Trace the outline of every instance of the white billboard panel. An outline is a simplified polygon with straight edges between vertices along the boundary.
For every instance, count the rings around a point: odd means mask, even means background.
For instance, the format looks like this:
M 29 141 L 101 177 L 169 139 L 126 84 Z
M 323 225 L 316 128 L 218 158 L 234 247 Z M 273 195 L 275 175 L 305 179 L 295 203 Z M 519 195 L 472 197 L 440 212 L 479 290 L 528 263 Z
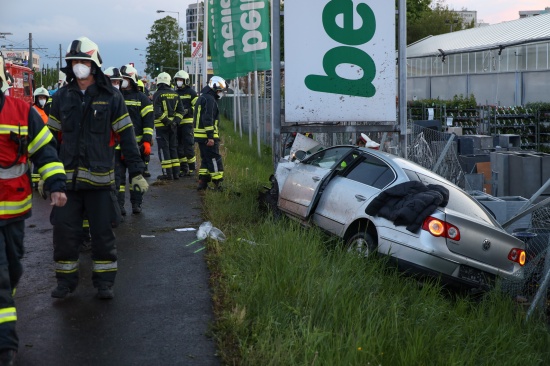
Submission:
M 396 121 L 396 59 L 395 36 L 395 2 L 376 0 L 286 0 L 285 5 L 285 122 L 293 122 Z

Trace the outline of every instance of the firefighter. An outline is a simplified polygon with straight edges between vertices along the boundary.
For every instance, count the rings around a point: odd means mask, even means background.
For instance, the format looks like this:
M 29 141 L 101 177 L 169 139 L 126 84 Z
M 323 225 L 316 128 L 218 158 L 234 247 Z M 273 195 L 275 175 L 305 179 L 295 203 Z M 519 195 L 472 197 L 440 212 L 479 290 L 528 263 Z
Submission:
M 24 253 L 23 243 L 25 220 L 31 216 L 32 194 L 28 165 L 29 158 L 37 167 L 44 181 L 43 188 L 51 192 L 51 205 L 61 207 L 66 203 L 65 186 L 66 177 L 63 165 L 57 155 L 54 138 L 38 114 L 28 103 L 4 94 L 8 87 L 4 70 L 4 56 L 0 52 L 0 132 L 0 156 L 0 225 L 0 365 L 13 365 L 18 348 L 18 337 L 15 329 L 17 317 L 13 296 L 22 273 L 22 265 L 20 261 Z
M 138 90 L 146 96 L 149 101 L 152 101 L 149 97 L 149 93 L 142 80 L 138 80 Z M 144 161 L 145 165 L 145 169 L 143 173 L 144 178 L 145 177 L 151 177 L 151 173 L 149 171 L 148 167 L 150 160 L 150 155 L 146 155 Z M 153 140 L 151 140 L 151 146 L 153 146 Z
M 43 87 L 40 87 L 35 90 L 33 94 L 34 98 L 33 108 L 37 111 L 45 124 L 47 123 L 48 117 L 44 110 L 46 103 L 50 97 L 48 90 Z M 40 175 L 38 172 L 37 167 L 33 163 L 32 176 L 31 174 L 32 184 L 34 188 L 38 188 L 38 184 L 40 180 Z
M 153 97 L 154 121 L 157 137 L 158 147 L 161 154 L 160 158 L 163 174 L 156 178 L 160 180 L 175 180 L 179 179 L 180 166 L 177 151 L 177 127 L 183 118 L 185 112 L 179 96 L 170 86 L 171 78 L 168 73 L 162 72 L 157 77 L 157 82 L 158 88 Z
M 188 73 L 183 70 L 179 70 L 174 76 L 176 87 L 176 91 L 179 95 L 185 111 L 184 116 L 178 127 L 177 133 L 178 145 L 178 156 L 180 164 L 180 177 L 193 175 L 195 171 L 195 166 L 196 160 L 194 148 L 193 123 L 193 108 L 197 99 L 197 93 L 190 85 L 190 79 Z
M 106 69 L 104 73 L 108 78 L 111 82 L 111 85 L 117 89 L 120 89 L 121 84 L 123 79 L 121 74 L 119 68 L 114 67 L 110 67 Z
M 137 70 L 132 66 L 128 64 L 121 67 L 120 69 L 122 77 L 121 90 L 131 119 L 134 126 L 134 130 L 142 159 L 145 163 L 151 152 L 151 143 L 153 134 L 154 122 L 153 107 L 151 101 L 142 93 L 138 89 Z M 120 186 L 118 192 L 118 200 L 121 210 L 124 210 L 125 196 L 125 185 L 127 172 L 128 168 L 125 159 L 119 159 L 115 161 L 119 164 L 118 175 L 119 173 Z M 133 214 L 138 214 L 142 212 L 143 193 L 134 189 L 134 187 L 130 185 L 130 198 Z
M 148 185 L 142 174 L 144 166 L 139 153 L 132 124 L 122 94 L 113 88 L 101 69 L 102 62 L 97 45 L 85 36 L 71 42 L 65 55 L 66 65 L 63 69 L 67 76 L 68 85 L 54 94 L 48 124 L 53 129 L 62 132 L 63 143 L 59 154 L 67 173 L 67 190 L 68 204 L 63 207 L 54 207 L 52 214 L 55 270 L 58 285 L 51 293 L 52 297 L 62 299 L 75 290 L 79 281 L 78 262 L 84 211 L 89 219 L 91 235 L 92 281 L 99 299 L 110 299 L 114 298 L 113 287 L 117 271 L 117 257 L 115 237 L 112 227 L 120 219 L 114 184 L 114 159 L 115 141 L 118 140 L 127 163 L 133 188 L 146 193 Z
M 201 90 L 201 94 L 196 103 L 194 111 L 194 137 L 198 145 L 201 157 L 201 164 L 199 170 L 199 178 L 197 190 L 206 190 L 208 187 L 208 182 L 212 181 L 218 190 L 222 189 L 221 183 L 223 180 L 223 165 L 222 158 L 219 152 L 219 111 L 217 102 L 225 93 L 227 89 L 227 85 L 224 79 L 218 76 L 213 76 L 205 87 Z

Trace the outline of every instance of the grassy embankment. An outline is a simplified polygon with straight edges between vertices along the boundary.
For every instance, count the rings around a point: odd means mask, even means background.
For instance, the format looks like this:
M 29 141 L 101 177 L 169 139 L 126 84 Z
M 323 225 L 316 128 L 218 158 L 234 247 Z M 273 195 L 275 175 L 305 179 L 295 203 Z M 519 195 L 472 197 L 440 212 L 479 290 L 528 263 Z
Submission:
M 424 283 L 421 287 L 416 280 L 404 276 L 385 265 L 383 259 L 360 259 L 339 249 L 336 242 L 315 229 L 305 229 L 289 219 L 275 220 L 258 210 L 257 197 L 273 170 L 270 150 L 264 147 L 259 159 L 256 146 L 249 147 L 247 137 L 242 139 L 232 130 L 232 124 L 224 120 L 222 153 L 224 157 L 226 190 L 222 192 L 207 191 L 204 198 L 206 218 L 223 231 L 227 238 L 225 242 L 208 241 L 207 259 L 211 273 L 211 283 L 217 319 L 212 331 L 224 363 L 232 365 L 534 365 L 550 365 L 550 336 L 545 322 L 533 316 L 531 323 L 525 324 L 525 310 L 495 291 L 479 302 L 460 296 L 447 296 L 437 284 Z

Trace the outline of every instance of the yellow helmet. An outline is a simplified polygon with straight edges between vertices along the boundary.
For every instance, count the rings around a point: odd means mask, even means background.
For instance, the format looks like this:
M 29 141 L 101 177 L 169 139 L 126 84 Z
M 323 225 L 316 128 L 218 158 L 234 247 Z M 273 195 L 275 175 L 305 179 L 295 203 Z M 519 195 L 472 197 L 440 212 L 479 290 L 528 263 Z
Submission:
M 138 89 L 140 89 L 142 91 L 146 90 L 145 89 L 145 88 L 144 84 L 142 80 L 138 80 L 137 85 L 138 85 Z

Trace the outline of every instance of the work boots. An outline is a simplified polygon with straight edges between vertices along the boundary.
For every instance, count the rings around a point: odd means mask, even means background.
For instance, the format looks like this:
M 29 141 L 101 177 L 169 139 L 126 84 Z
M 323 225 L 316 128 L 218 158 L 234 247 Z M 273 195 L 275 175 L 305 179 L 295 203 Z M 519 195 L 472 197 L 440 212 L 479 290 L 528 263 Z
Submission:
M 97 297 L 99 299 L 113 299 L 114 297 L 114 293 L 112 287 L 112 286 L 103 285 L 98 288 Z
M 208 183 L 206 181 L 199 179 L 197 189 L 198 191 L 202 191 L 207 189 L 208 187 Z
M 189 167 L 187 163 L 182 163 L 180 166 L 181 171 L 180 169 L 179 177 L 183 177 L 191 175 L 189 173 Z
M 59 285 L 51 292 L 51 297 L 55 298 L 62 299 L 66 298 L 68 294 L 72 292 L 67 286 Z
M 132 203 L 132 213 L 135 214 L 140 214 L 142 210 L 141 204 L 137 203 Z

